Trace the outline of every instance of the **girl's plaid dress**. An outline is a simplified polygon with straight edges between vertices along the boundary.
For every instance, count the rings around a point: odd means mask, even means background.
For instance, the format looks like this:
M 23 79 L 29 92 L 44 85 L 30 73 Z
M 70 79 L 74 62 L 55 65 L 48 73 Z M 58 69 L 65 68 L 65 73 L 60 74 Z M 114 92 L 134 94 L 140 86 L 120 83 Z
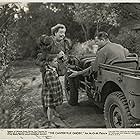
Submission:
M 44 79 L 43 88 L 43 94 L 45 101 L 45 106 L 48 107 L 54 107 L 62 104 L 63 100 L 63 91 L 62 86 L 59 79 L 58 75 L 55 69 L 54 68 L 46 67 L 46 71 Z

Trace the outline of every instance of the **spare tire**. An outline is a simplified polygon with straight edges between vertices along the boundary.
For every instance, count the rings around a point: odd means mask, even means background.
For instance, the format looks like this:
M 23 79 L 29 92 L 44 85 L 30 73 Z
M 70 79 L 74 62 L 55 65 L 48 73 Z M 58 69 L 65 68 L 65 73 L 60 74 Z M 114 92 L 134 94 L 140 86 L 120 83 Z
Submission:
M 64 86 L 66 98 L 69 104 L 73 106 L 78 105 L 78 89 L 79 83 L 78 85 L 79 81 L 78 83 L 78 77 L 72 78 L 67 77 L 72 73 L 70 72 L 68 73 L 66 73 L 64 79 Z

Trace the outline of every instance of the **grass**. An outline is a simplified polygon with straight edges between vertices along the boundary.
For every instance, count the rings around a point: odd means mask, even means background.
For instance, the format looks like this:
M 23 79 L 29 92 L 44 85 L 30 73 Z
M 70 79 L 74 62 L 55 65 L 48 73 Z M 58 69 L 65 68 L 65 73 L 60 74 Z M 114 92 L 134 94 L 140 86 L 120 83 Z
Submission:
M 18 121 L 20 122 L 16 122 L 17 123 L 10 126 L 13 128 L 34 128 L 41 127 L 41 126 L 46 119 L 46 115 L 45 117 L 42 107 L 41 98 L 41 85 L 42 81 L 40 72 L 38 67 L 35 66 L 33 61 L 29 60 L 22 61 L 20 60 L 21 61 L 16 61 L 14 65 L 15 69 L 14 67 L 13 76 L 12 74 L 11 79 L 13 82 L 17 82 L 19 84 L 23 83 L 21 84 L 26 85 L 22 88 L 21 92 L 15 92 L 18 93 L 14 95 L 14 98 L 17 98 L 18 103 L 16 107 L 11 110 L 11 111 L 14 115 L 15 116 L 20 116 L 21 114 L 18 114 L 20 111 L 22 114 L 20 121 L 18 119 L 18 118 L 14 121 Z M 28 124 L 30 125 L 16 125 L 19 123 L 21 124 L 22 122 L 25 123 L 25 122 Z M 27 119 L 27 117 L 29 121 L 26 122 Z M 18 98 L 16 97 L 21 96 Z M 10 108 L 7 109 L 10 110 Z M 22 107 L 22 111 L 21 109 Z

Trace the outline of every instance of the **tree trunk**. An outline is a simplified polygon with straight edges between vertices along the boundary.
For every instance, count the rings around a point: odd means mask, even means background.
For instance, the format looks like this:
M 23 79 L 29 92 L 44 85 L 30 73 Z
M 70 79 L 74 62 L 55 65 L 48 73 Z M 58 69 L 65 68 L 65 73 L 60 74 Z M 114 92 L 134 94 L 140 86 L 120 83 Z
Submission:
M 84 33 L 85 39 L 86 42 L 87 40 L 87 34 L 86 30 L 83 25 L 82 23 L 81 25 L 82 29 Z
M 88 40 L 90 35 L 89 36 L 90 30 L 90 28 L 87 24 L 86 29 L 87 33 L 86 31 L 87 35 L 87 39 L 86 42 Z
M 99 32 L 99 22 L 97 22 L 96 34 L 100 33 Z

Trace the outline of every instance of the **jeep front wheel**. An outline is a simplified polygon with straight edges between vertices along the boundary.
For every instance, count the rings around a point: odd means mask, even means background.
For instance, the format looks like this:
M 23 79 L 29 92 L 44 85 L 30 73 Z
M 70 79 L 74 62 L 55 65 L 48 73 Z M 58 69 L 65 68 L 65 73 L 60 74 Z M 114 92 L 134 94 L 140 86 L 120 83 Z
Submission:
M 78 104 L 78 86 L 77 88 L 78 84 L 77 86 L 78 82 L 78 79 L 76 78 L 68 78 L 68 76 L 72 73 L 68 73 L 65 75 L 64 82 L 65 92 L 66 98 L 69 104 L 73 106 L 74 106 Z
M 107 128 L 130 128 L 134 126 L 133 122 L 133 118 L 130 113 L 129 107 L 126 99 L 123 93 L 118 91 L 119 92 L 114 92 L 109 95 L 108 96 L 105 103 L 104 108 L 104 113 L 105 123 Z

